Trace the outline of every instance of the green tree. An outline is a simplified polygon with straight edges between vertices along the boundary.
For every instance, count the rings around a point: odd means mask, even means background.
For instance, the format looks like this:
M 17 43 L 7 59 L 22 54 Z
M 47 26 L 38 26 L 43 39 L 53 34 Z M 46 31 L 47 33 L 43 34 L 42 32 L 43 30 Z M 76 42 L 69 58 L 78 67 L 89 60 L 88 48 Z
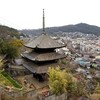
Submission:
M 8 59 L 13 59 L 18 56 L 18 51 L 16 47 L 12 45 L 7 44 L 9 45 L 7 45 L 6 54 Z
M 21 48 L 23 43 L 22 42 L 22 41 L 17 39 L 13 39 L 9 41 L 4 40 L 0 40 L 0 53 L 6 55 L 8 59 L 13 59 L 18 56 L 20 52 L 20 48 Z
M 24 42 L 18 39 L 13 39 L 9 41 L 9 44 L 18 48 L 22 47 L 23 43 Z
M 0 70 L 3 64 L 2 59 L 0 59 Z
M 0 54 L 5 54 L 6 52 L 7 46 L 7 42 L 5 40 L 1 39 L 0 40 Z
M 67 83 L 67 87 L 66 88 L 69 93 L 72 93 L 74 91 L 75 87 L 75 80 L 73 76 L 72 77 L 72 73 L 71 75 L 68 71 L 66 74 Z
M 95 89 L 95 93 L 96 93 L 100 94 L 100 84 L 99 81 Z
M 67 81 L 65 77 L 66 75 L 66 71 L 65 70 L 61 71 L 60 68 L 60 67 L 55 68 L 55 69 L 50 67 L 48 71 L 49 79 L 49 86 L 51 90 L 54 94 L 60 94 L 67 91 L 66 90 Z
M 9 41 L 7 50 L 7 54 L 9 58 L 13 59 L 19 55 L 20 53 L 21 48 L 23 44 L 24 43 L 20 40 L 16 39 L 11 39 L 13 40 Z
M 88 95 L 89 95 L 87 90 L 86 89 L 85 85 L 83 81 L 77 81 L 75 85 L 75 90 L 74 88 L 73 94 L 77 97 L 81 96 L 85 96 L 88 97 Z

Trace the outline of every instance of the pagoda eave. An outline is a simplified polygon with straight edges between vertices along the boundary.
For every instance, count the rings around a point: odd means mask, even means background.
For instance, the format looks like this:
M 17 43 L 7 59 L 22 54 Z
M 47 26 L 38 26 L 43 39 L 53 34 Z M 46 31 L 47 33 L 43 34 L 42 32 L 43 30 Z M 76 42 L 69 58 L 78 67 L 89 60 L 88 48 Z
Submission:
M 34 49 L 35 48 L 45 49 L 54 48 L 54 49 L 57 48 L 61 48 L 66 46 L 66 45 L 58 42 L 50 37 L 46 34 L 41 34 L 40 36 L 36 38 L 32 41 L 29 42 L 31 43 L 25 44 L 26 47 Z
M 64 69 L 65 67 L 65 65 L 61 64 L 63 65 L 57 64 L 59 63 L 54 63 L 41 65 L 34 64 L 31 62 L 26 62 L 26 60 L 24 64 L 23 62 L 23 66 L 30 71 L 30 72 L 39 74 L 43 74 L 48 72 L 48 68 L 51 67 L 55 68 L 59 66 L 60 66 L 61 69 Z
M 25 45 L 24 46 L 31 49 L 37 49 L 35 48 L 40 49 L 45 49 L 43 50 L 50 49 L 57 49 L 65 47 L 67 45 L 53 47 L 37 47 L 39 46 L 33 47 Z
M 32 53 L 25 53 L 24 52 L 23 57 L 28 59 L 32 61 L 40 62 L 45 61 L 51 61 L 61 59 L 66 57 L 66 55 L 62 55 L 55 52 L 47 53 L 43 53 L 39 54 L 35 52 L 30 52 Z

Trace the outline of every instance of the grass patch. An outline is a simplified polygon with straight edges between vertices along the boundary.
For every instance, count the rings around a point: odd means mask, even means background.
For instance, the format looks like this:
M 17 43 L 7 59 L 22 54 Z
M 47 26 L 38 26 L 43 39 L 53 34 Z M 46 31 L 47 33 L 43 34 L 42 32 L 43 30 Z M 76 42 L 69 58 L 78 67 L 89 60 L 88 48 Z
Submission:
M 0 85 L 3 86 L 13 86 L 9 80 L 4 77 L 1 73 L 0 71 Z
M 1 72 L 2 75 L 12 83 L 15 88 L 22 88 L 21 85 L 20 85 L 12 78 L 5 72 Z

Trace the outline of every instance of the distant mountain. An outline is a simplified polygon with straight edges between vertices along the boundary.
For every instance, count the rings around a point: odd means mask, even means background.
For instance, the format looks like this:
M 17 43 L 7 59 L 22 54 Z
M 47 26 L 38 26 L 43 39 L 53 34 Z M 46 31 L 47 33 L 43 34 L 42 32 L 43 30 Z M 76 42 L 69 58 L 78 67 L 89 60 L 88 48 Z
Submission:
M 46 32 L 50 34 L 58 33 L 61 32 L 61 33 L 64 32 L 81 32 L 87 34 L 91 34 L 100 35 L 100 27 L 96 26 L 83 23 L 78 23 L 80 24 L 73 25 L 69 25 L 56 27 L 52 27 L 46 28 Z M 28 35 L 37 35 L 41 33 L 42 31 L 42 29 L 34 29 L 30 30 L 31 29 L 27 30 L 21 30 L 19 31 Z
M 14 37 L 19 37 L 19 31 L 13 28 L 11 28 L 7 26 L 0 25 L 0 38 L 6 38 L 8 36 L 13 37 L 16 36 Z

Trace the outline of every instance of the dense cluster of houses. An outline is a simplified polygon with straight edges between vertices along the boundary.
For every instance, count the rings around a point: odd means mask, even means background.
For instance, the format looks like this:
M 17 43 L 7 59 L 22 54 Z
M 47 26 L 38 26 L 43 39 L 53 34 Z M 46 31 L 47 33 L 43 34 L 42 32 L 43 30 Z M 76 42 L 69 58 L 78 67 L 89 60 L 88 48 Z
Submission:
M 87 35 L 89 34 L 83 35 L 85 34 L 78 32 L 74 32 L 76 33 L 63 33 L 67 35 L 63 37 L 63 36 L 59 39 L 61 40 L 57 40 L 60 42 L 61 41 L 66 44 L 66 47 L 62 48 L 63 49 L 56 50 L 57 52 L 66 54 L 66 55 L 71 57 L 73 61 L 79 65 L 80 65 L 80 68 L 76 70 L 78 71 L 81 71 L 85 73 L 83 74 L 89 73 L 89 69 L 93 68 L 97 70 L 95 73 L 96 73 L 95 76 L 100 77 L 100 36 L 96 36 L 91 34 Z M 92 75 L 89 75 L 87 77 L 89 76 L 89 78 L 92 78 Z M 84 71 L 82 70 L 85 69 Z

